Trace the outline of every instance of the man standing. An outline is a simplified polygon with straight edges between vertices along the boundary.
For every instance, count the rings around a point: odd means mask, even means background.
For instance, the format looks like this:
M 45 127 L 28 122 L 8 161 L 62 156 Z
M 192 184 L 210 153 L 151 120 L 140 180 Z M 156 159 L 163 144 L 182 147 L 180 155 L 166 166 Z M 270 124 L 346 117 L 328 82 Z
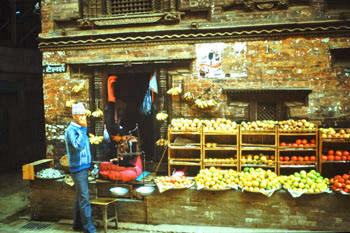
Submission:
M 83 230 L 84 232 L 93 233 L 97 232 L 96 228 L 93 224 L 91 214 L 91 207 L 89 199 L 88 178 L 88 170 L 91 165 L 91 156 L 89 140 L 87 134 L 87 130 L 86 109 L 82 103 L 78 103 L 72 105 L 72 112 L 73 120 L 65 131 L 65 143 L 69 161 L 69 169 L 75 184 L 76 190 L 75 206 L 74 215 L 73 230 Z

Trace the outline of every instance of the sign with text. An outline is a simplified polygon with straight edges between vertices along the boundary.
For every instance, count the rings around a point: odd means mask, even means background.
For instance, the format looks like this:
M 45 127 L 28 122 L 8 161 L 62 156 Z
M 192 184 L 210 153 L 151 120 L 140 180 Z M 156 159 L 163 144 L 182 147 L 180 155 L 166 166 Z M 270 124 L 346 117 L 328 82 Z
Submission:
M 43 66 L 43 72 L 46 73 L 65 73 L 66 71 L 66 64 L 48 64 Z

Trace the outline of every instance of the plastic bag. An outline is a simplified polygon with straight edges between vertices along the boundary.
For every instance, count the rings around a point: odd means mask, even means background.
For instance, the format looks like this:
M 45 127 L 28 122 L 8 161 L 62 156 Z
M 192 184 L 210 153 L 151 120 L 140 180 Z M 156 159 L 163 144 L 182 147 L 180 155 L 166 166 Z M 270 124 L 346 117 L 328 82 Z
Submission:
M 150 89 L 148 89 L 145 95 L 141 108 L 141 113 L 143 113 L 145 115 L 151 115 L 152 111 L 152 98 Z

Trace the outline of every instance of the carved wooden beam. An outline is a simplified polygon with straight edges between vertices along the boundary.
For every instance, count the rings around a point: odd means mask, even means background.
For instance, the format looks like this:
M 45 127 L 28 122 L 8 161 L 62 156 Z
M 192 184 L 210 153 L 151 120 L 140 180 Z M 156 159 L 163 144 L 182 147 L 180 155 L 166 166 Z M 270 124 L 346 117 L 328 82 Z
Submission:
M 245 6 L 246 7 L 251 10 L 269 10 L 288 7 L 289 1 L 290 0 L 244 0 L 243 3 Z

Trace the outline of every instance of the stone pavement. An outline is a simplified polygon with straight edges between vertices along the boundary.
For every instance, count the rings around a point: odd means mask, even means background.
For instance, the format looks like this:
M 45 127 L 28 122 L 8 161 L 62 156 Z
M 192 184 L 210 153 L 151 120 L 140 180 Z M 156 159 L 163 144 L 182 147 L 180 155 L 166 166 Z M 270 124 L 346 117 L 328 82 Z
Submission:
M 201 226 L 175 225 L 169 225 L 165 224 L 159 225 L 152 225 L 129 223 L 119 223 L 119 228 L 115 229 L 113 224 L 111 223 L 108 228 L 108 232 L 113 233 L 246 233 L 271 233 L 298 232 L 317 232 L 315 231 L 303 231 L 280 229 L 256 229 L 225 227 Z M 74 233 L 76 232 L 71 230 L 72 220 L 62 220 L 57 222 L 35 221 L 31 221 L 28 219 L 20 218 L 11 222 L 4 223 L 0 223 L 0 233 L 38 233 L 36 232 L 44 233 Z M 103 228 L 98 228 L 99 232 L 103 232 Z

